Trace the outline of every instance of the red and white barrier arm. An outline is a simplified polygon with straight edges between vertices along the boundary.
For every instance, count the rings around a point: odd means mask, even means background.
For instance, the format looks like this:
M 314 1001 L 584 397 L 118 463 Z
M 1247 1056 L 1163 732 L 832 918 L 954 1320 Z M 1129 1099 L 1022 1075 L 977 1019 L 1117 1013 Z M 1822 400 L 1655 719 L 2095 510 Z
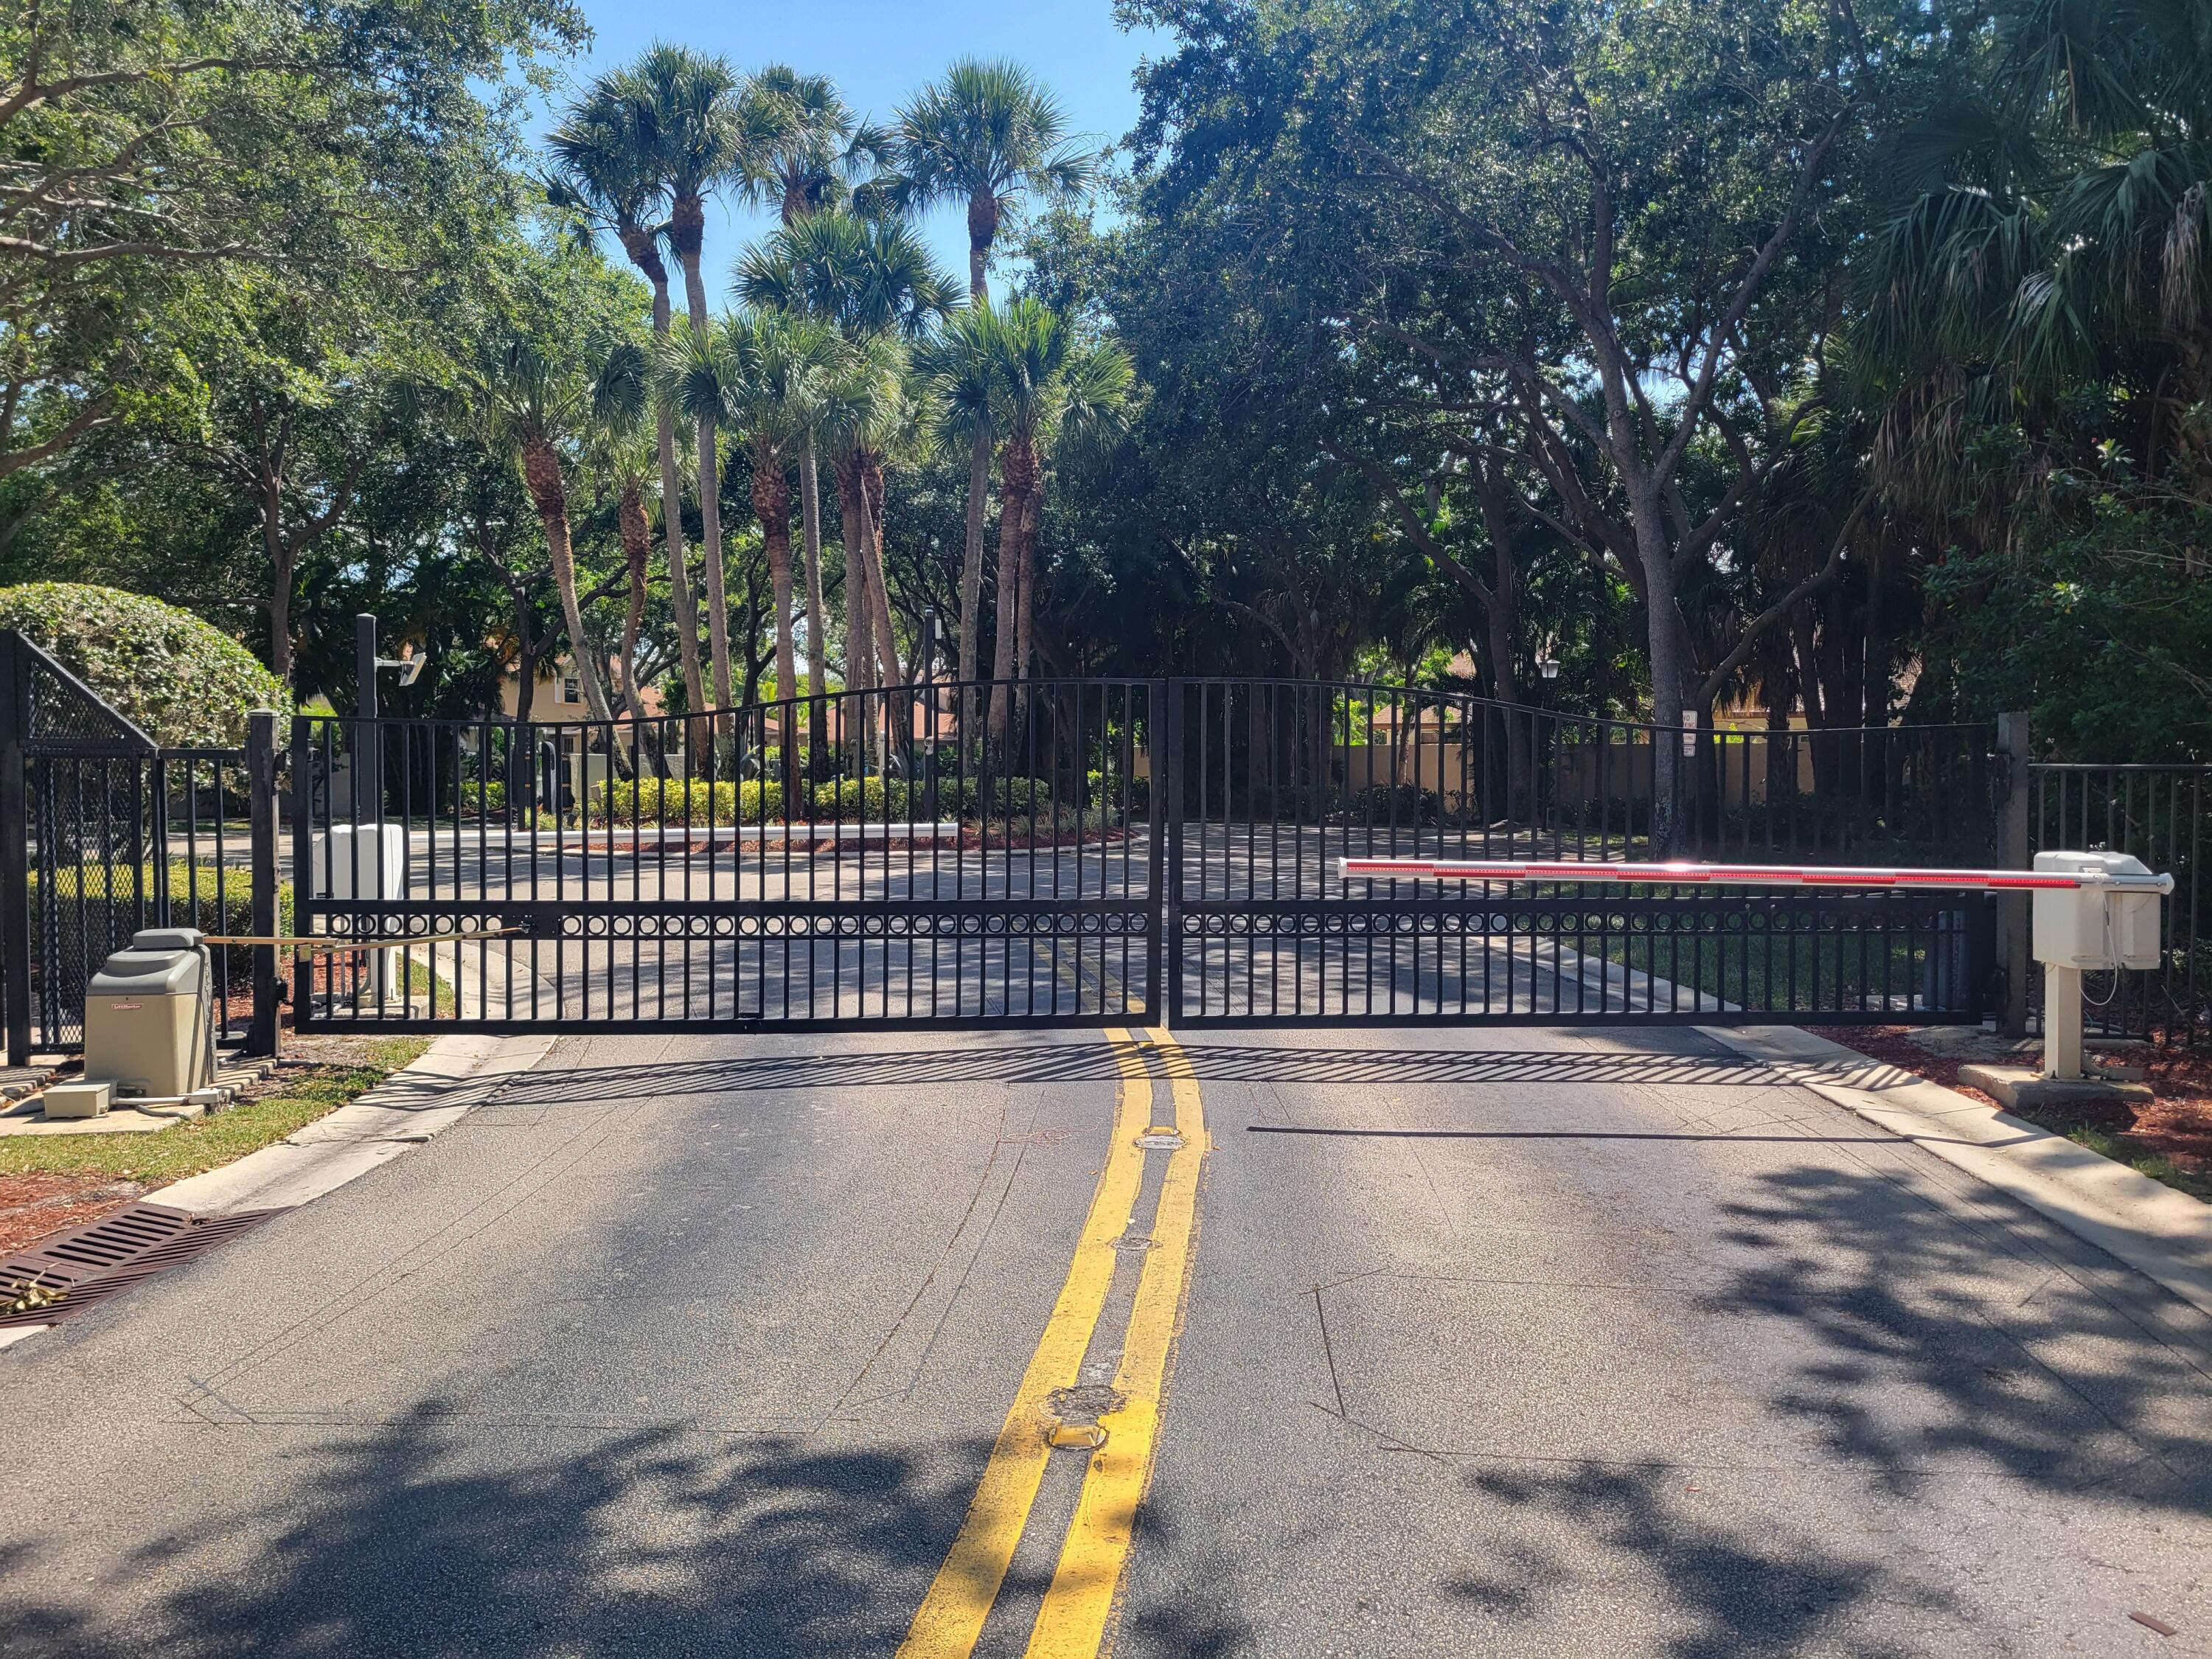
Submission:
M 1730 885 L 2000 891 L 2095 889 L 2171 893 L 2176 884 L 2171 874 L 2131 878 L 2084 872 L 1702 864 L 1691 862 L 1632 863 L 1346 857 L 1337 860 L 1340 879 L 1452 880 L 1670 885 Z

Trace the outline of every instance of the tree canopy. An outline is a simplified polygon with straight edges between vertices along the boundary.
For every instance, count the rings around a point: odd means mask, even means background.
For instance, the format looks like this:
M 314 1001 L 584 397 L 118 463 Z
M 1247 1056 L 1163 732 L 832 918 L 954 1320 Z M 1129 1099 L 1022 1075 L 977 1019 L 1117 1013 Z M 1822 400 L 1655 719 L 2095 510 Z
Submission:
M 1450 683 L 1505 699 L 1669 722 L 1752 719 L 1836 727 L 2029 709 L 2065 753 L 2162 760 L 2212 751 L 2212 611 L 2201 599 L 2212 489 L 2205 0 L 1879 0 L 1809 9 L 1771 0 L 1124 0 L 1121 14 L 1170 40 L 1139 72 L 1141 118 L 1110 153 L 1018 61 L 964 57 L 879 118 L 846 101 L 828 64 L 743 66 L 672 43 L 568 90 L 538 152 L 516 122 L 584 30 L 562 0 L 422 0 L 315 7 L 106 0 L 0 24 L 1 574 L 89 579 L 168 595 L 240 639 L 301 694 L 350 695 L 346 614 L 372 607 L 439 665 L 400 703 L 470 714 L 563 659 L 594 711 L 744 701 L 763 684 L 875 684 L 920 672 L 929 612 L 964 675 L 1194 670 Z M 708 246 L 704 202 L 721 191 L 774 210 L 778 227 L 753 248 Z M 915 216 L 939 203 L 967 216 L 968 283 L 936 269 Z

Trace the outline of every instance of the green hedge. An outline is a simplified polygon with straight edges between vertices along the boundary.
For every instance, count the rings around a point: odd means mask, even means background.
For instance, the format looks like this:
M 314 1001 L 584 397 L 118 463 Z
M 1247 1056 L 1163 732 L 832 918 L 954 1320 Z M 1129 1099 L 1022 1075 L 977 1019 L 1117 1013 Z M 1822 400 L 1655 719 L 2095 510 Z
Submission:
M 290 704 L 280 683 L 240 644 L 188 612 L 148 596 L 97 586 L 48 582 L 0 589 L 0 627 L 23 633 L 158 744 L 173 747 L 237 746 L 244 741 L 247 713 L 258 708 L 288 712 Z
M 137 926 L 192 927 L 209 935 L 252 936 L 252 883 L 246 869 L 223 870 L 219 895 L 216 869 L 203 866 L 195 872 L 180 862 L 169 869 L 169 918 L 162 924 L 155 908 L 155 869 L 152 866 L 65 868 L 55 873 L 53 896 L 64 955 L 86 959 L 88 969 L 106 952 L 111 938 L 118 949 Z M 289 937 L 294 932 L 293 887 L 289 882 L 280 882 L 277 893 L 278 934 Z M 230 979 L 236 983 L 251 976 L 251 948 L 237 947 L 228 952 Z M 33 871 L 30 879 L 30 905 L 35 930 L 44 896 L 39 873 Z M 144 907 L 143 921 L 138 902 L 143 897 Z
M 711 823 L 717 827 L 781 819 L 783 803 L 782 786 L 775 781 L 749 780 L 743 782 L 666 780 L 649 777 L 641 781 L 618 780 L 593 792 L 590 814 L 596 823 L 685 823 L 703 828 Z

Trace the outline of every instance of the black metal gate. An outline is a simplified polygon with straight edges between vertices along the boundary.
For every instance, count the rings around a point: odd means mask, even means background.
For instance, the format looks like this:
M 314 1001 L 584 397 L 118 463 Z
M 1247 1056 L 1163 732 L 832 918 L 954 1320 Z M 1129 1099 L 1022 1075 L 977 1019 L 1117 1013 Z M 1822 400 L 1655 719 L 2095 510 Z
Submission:
M 1991 855 L 2004 777 L 1984 727 L 1684 733 L 1419 690 L 1291 681 L 1073 679 L 853 690 L 716 714 L 538 723 L 301 719 L 293 734 L 292 853 L 301 932 L 419 940 L 408 949 L 303 955 L 294 985 L 301 1029 L 642 1030 L 959 1026 L 1413 1023 L 1966 1022 L 1983 1017 L 1995 976 L 1990 900 L 1926 893 L 1448 885 L 1338 880 L 1336 859 L 1382 854 L 1600 860 L 1759 854 L 1771 862 L 1984 863 Z
M 1150 762 L 1160 687 L 1144 680 L 1064 680 L 993 686 L 935 684 L 803 698 L 716 714 L 546 724 L 301 719 L 294 736 L 293 867 L 312 873 L 298 906 L 302 932 L 428 940 L 405 951 L 325 953 L 303 958 L 294 995 L 301 1028 L 672 1030 L 1098 1024 L 1159 1018 L 1162 823 L 1150 809 Z
M 161 747 L 37 647 L 15 632 L 0 629 L 0 994 L 9 1064 L 82 1047 L 84 985 L 103 960 L 143 927 L 191 926 L 214 935 L 272 934 L 277 916 L 273 805 L 273 714 L 253 717 L 264 763 L 257 771 L 249 749 Z M 273 954 L 218 945 L 211 954 L 218 983 L 217 1036 L 273 1052 L 277 1008 Z

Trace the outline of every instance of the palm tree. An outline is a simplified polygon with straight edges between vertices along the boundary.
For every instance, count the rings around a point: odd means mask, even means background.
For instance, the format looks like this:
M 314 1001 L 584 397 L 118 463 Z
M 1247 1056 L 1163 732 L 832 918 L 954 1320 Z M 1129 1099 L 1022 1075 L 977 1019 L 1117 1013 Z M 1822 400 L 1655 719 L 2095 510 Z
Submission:
M 890 152 L 890 135 L 860 120 L 827 76 L 800 74 L 780 64 L 764 68 L 753 75 L 745 96 L 758 106 L 752 123 L 763 137 L 750 157 L 744 186 L 751 200 L 776 207 L 781 225 L 788 227 L 811 214 L 845 203 L 854 181 L 863 171 L 887 161 Z
M 639 125 L 669 200 L 667 238 L 684 276 L 690 333 L 703 351 L 711 331 L 701 268 L 706 193 L 747 174 L 756 158 L 774 138 L 787 112 L 773 100 L 746 99 L 740 78 L 724 59 L 665 44 L 651 47 L 624 76 L 637 101 Z M 702 414 L 696 422 L 702 541 L 705 549 L 712 690 L 716 706 L 728 707 L 732 693 L 726 580 L 724 567 L 714 422 Z M 688 355 L 671 348 L 673 359 Z
M 792 604 L 791 517 L 792 491 L 787 471 L 815 421 L 823 380 L 836 363 L 836 339 L 818 321 L 791 313 L 763 310 L 726 315 L 717 325 L 704 352 L 720 388 L 723 417 L 751 448 L 753 507 L 761 525 L 775 610 L 775 658 L 780 697 L 788 704 L 798 695 Z M 783 744 L 787 789 L 796 787 L 796 735 L 786 729 Z
M 1004 437 L 997 624 L 990 721 L 993 741 L 1004 744 L 1009 702 L 1006 683 L 1029 674 L 1036 580 L 1036 553 L 1045 492 L 1044 461 L 1055 449 L 1073 453 L 1114 440 L 1123 428 L 1134 374 L 1125 352 L 1113 344 L 1079 345 L 1065 318 L 1037 300 L 1018 297 L 1001 313 L 992 313 L 982 331 L 992 372 L 992 399 Z
M 612 717 L 582 617 L 568 513 L 566 471 L 574 448 L 610 378 L 623 368 L 611 357 L 599 375 L 587 377 L 570 366 L 557 364 L 531 343 L 516 338 L 501 348 L 481 380 L 481 388 L 499 429 L 519 453 L 524 483 L 540 519 L 569 640 L 571 657 L 592 720 L 605 721 Z
M 1024 192 L 1065 197 L 1085 188 L 1096 173 L 1096 158 L 1067 146 L 1065 118 L 1057 103 L 1025 70 L 1012 63 L 963 59 L 900 111 L 892 142 L 902 199 L 918 206 L 945 200 L 963 201 L 968 213 L 970 302 L 979 307 L 988 303 L 987 264 L 1004 216 Z M 980 585 L 991 449 L 988 428 L 972 422 L 963 586 L 964 618 L 970 579 Z M 976 651 L 970 628 L 963 624 L 960 645 L 961 678 L 974 678 Z
M 834 209 L 810 214 L 780 230 L 769 244 L 742 258 L 736 273 L 740 293 L 748 303 L 812 316 L 833 325 L 855 352 L 860 384 L 897 387 L 900 364 L 878 368 L 874 343 L 917 336 L 957 302 L 957 286 L 906 222 L 895 219 L 866 219 L 847 210 Z M 857 436 L 871 428 L 866 422 L 843 428 L 850 443 L 839 458 L 839 483 L 848 566 L 848 610 L 859 599 L 864 609 L 847 620 L 848 675 L 860 687 L 873 682 L 878 653 L 898 678 L 881 550 L 883 445 Z M 870 516 L 856 520 L 853 514 L 864 499 L 872 504 Z M 866 647 L 855 643 L 878 628 L 881 633 Z M 872 493 L 856 480 L 872 472 Z
M 883 572 L 880 543 L 881 474 L 869 465 L 889 442 L 902 412 L 898 389 L 903 356 L 892 338 L 878 336 L 847 343 L 816 406 L 814 431 L 832 460 L 846 532 L 848 678 L 858 690 L 896 684 L 902 679 Z
M 742 186 L 754 201 L 775 205 L 786 229 L 846 198 L 849 178 L 871 158 L 881 161 L 887 143 L 883 133 L 861 125 L 827 76 L 799 74 L 785 64 L 764 68 L 754 76 L 746 97 L 763 108 L 756 119 L 765 137 L 751 161 Z M 827 712 L 821 693 L 826 683 L 828 638 L 822 564 L 819 472 L 817 444 L 810 433 L 801 459 L 800 508 L 805 549 L 805 580 L 811 697 L 809 706 L 810 751 L 817 764 L 826 746 Z
M 614 234 L 630 260 L 651 285 L 653 327 L 656 343 L 668 339 L 672 321 L 669 273 L 659 252 L 670 183 L 662 162 L 653 83 L 632 70 L 599 78 L 547 140 L 556 162 L 553 198 Z M 698 646 L 699 624 L 678 505 L 681 500 L 681 469 L 676 446 L 673 412 L 665 402 L 655 403 L 655 441 L 666 563 L 688 708 L 708 706 Z
M 956 313 L 935 335 L 917 348 L 915 367 L 929 392 L 934 439 L 949 452 L 969 451 L 971 464 L 965 541 L 960 580 L 957 678 L 973 684 L 979 672 L 981 599 L 985 550 L 983 530 L 990 459 L 994 442 L 992 402 L 994 315 L 987 305 Z
M 595 383 L 592 425 L 584 447 L 586 467 L 613 490 L 617 500 L 617 530 L 629 580 L 629 598 L 617 663 L 619 688 L 633 720 L 646 720 L 637 665 L 637 648 L 647 595 L 651 541 L 650 507 L 659 485 L 656 446 L 644 416 L 648 403 L 665 410 L 665 403 L 652 392 L 649 356 L 644 347 L 626 342 L 617 347 Z

